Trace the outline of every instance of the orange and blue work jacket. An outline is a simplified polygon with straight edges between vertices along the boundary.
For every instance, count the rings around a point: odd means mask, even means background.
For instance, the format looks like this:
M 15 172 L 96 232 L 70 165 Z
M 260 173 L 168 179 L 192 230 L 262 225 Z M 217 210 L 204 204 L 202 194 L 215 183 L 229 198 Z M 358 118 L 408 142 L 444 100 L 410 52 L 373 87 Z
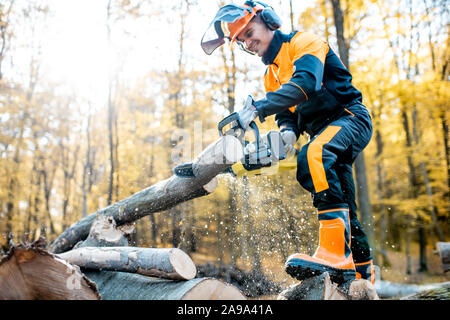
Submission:
M 268 67 L 264 76 L 264 83 L 266 91 L 266 98 L 254 102 L 261 121 L 266 117 L 275 114 L 275 120 L 282 131 L 288 129 L 293 130 L 298 136 L 305 131 L 313 136 L 326 125 L 332 121 L 349 105 L 356 102 L 362 103 L 362 95 L 351 83 L 352 77 L 350 73 L 326 42 L 315 35 L 307 32 L 294 32 L 290 34 L 284 34 L 277 30 L 267 50 L 261 59 Z

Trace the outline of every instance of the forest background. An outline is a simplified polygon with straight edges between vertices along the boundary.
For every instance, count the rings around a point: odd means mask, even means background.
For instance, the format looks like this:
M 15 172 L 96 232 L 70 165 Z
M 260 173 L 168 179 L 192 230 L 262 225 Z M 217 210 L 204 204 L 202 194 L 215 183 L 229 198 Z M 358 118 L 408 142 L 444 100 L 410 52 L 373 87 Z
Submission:
M 160 0 L 44 0 L 0 0 L 0 246 L 5 254 L 12 242 L 31 241 L 43 235 L 49 243 L 74 222 L 172 175 L 174 166 L 191 159 L 218 138 L 217 123 L 226 115 L 241 108 L 248 93 L 258 99 L 264 96 L 262 80 L 265 68 L 260 59 L 242 52 L 236 47 L 225 45 L 208 57 L 200 48 L 200 39 L 223 1 L 193 0 L 164 1 Z M 449 240 L 450 173 L 449 126 L 450 87 L 449 82 L 450 39 L 449 8 L 446 0 L 324 0 L 298 1 L 267 1 L 283 19 L 282 31 L 302 30 L 317 33 L 337 52 L 353 74 L 353 83 L 363 94 L 363 101 L 371 113 L 374 125 L 373 139 L 355 164 L 357 192 L 361 220 L 374 249 L 374 257 L 384 279 L 400 282 L 432 282 L 448 280 L 440 268 L 436 254 L 436 242 Z M 243 269 L 261 271 L 278 281 L 290 281 L 283 270 L 284 260 L 294 252 L 314 253 L 317 243 L 318 222 L 310 195 L 296 183 L 295 170 L 271 176 L 233 177 L 221 174 L 215 193 L 140 219 L 133 234 L 133 245 L 144 247 L 180 247 L 198 263 L 210 262 L 233 265 Z M 260 126 L 265 131 L 277 129 L 272 117 Z M 308 141 L 308 136 L 301 136 L 298 147 Z

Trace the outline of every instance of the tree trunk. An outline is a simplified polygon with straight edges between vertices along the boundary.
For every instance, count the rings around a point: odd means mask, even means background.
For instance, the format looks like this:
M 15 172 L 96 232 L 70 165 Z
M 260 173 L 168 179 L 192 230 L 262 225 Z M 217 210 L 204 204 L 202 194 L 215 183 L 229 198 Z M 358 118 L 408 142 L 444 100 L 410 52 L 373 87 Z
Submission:
M 446 272 L 450 271 L 450 242 L 438 242 L 437 245 L 438 251 L 440 258 L 443 271 Z
M 83 268 L 98 270 L 103 270 L 127 272 L 163 278 L 181 280 L 189 280 L 194 278 L 196 274 L 196 268 L 193 262 L 189 256 L 181 250 L 176 248 L 166 248 L 162 249 L 150 248 L 126 247 L 83 247 L 60 254 L 58 256 L 70 263 Z
M 428 270 L 427 263 L 427 257 L 426 252 L 427 240 L 425 228 L 425 223 L 423 219 L 419 216 L 417 221 L 418 225 L 419 245 L 420 254 L 419 255 L 419 267 L 418 272 L 424 272 Z
M 450 284 L 450 282 L 418 285 L 416 284 L 411 284 L 395 283 L 387 281 L 381 280 L 377 280 L 375 283 L 375 287 L 377 292 L 380 297 L 384 299 L 404 297 L 407 298 L 408 295 L 413 295 L 426 290 L 431 290 L 443 287 L 448 287 Z
M 349 46 L 345 38 L 344 31 L 344 16 L 340 4 L 340 0 L 331 0 L 332 5 L 333 9 L 333 13 L 336 30 L 337 41 L 339 53 L 340 58 L 346 68 L 349 68 Z
M 93 173 L 92 166 L 93 166 L 91 156 L 91 120 L 92 116 L 91 113 L 90 104 L 89 107 L 86 132 L 87 146 L 85 160 L 83 167 L 82 189 L 83 199 L 82 213 L 82 217 L 86 217 L 88 214 L 88 193 L 90 193 L 92 185 L 91 180 L 92 182 L 92 177 Z
M 208 278 L 197 278 L 187 281 L 177 281 L 151 278 L 143 275 L 128 273 L 109 271 L 99 271 L 83 270 L 84 274 L 90 279 L 95 282 L 99 289 L 102 299 L 107 300 L 245 300 L 245 297 L 238 289 L 219 280 Z
M 448 207 L 450 210 L 450 156 L 449 137 L 448 139 L 449 133 L 449 127 L 446 120 L 445 112 L 443 112 L 440 118 L 441 122 L 443 136 L 444 144 L 444 149 L 446 162 L 447 172 L 447 196 L 449 205 Z
M 377 162 L 376 166 L 377 176 L 377 191 L 380 204 L 381 217 L 380 218 L 380 246 L 378 250 L 382 257 L 382 261 L 383 266 L 388 267 L 391 265 L 386 252 L 387 234 L 389 229 L 388 226 L 388 213 L 385 206 L 384 201 L 385 197 L 383 191 L 385 188 L 385 184 L 383 172 L 383 161 L 382 157 L 383 149 L 383 143 L 381 134 L 379 130 L 375 130 L 375 134 L 377 150 L 376 155 Z
M 118 225 L 129 223 L 155 212 L 166 210 L 180 203 L 209 194 L 214 190 L 217 184 L 215 177 L 236 162 L 242 158 L 242 146 L 239 140 L 232 136 L 225 136 L 210 145 L 194 160 L 192 165 L 194 177 L 179 177 L 174 175 L 170 178 L 159 182 L 129 197 L 98 211 L 97 214 L 102 215 L 112 216 Z M 96 214 L 91 214 L 68 228 L 55 240 L 51 246 L 51 252 L 60 253 L 69 250 L 78 242 L 86 238 Z
M 357 191 L 357 196 L 362 225 L 367 236 L 374 258 L 376 259 L 374 240 L 374 227 L 371 209 L 370 198 L 368 186 L 368 182 L 365 163 L 364 152 L 361 152 L 356 159 L 354 163 Z M 341 60 L 345 66 L 345 67 L 349 69 L 349 51 L 350 47 L 348 41 L 345 37 L 344 32 L 344 16 L 340 4 L 340 0 L 331 0 L 336 31 L 339 54 Z
M 407 150 L 407 160 L 409 171 L 409 186 L 410 184 L 409 198 L 417 198 L 417 181 L 415 168 L 411 154 L 412 141 L 409 128 L 409 123 L 408 116 L 406 110 L 403 110 L 402 113 L 403 122 L 403 126 L 405 133 L 405 143 Z M 411 259 L 410 254 L 411 230 L 411 217 L 407 217 L 406 228 L 406 243 L 405 252 L 407 260 L 407 274 L 411 274 Z
M 44 186 L 44 194 L 45 202 L 46 214 L 49 222 L 50 228 L 50 233 L 52 234 L 56 234 L 56 232 L 51 214 L 50 209 L 50 201 L 51 193 L 53 188 L 53 184 L 55 176 L 56 169 L 56 165 L 54 165 L 54 167 L 49 169 L 47 172 L 44 168 L 41 170 L 41 174 L 43 178 Z
M 410 249 L 411 237 L 410 224 L 409 217 L 407 217 L 406 227 L 405 234 L 405 245 L 406 265 L 406 274 L 410 275 L 411 273 L 411 256 Z
M 432 228 L 435 232 L 440 242 L 445 240 L 445 239 L 442 231 L 437 221 L 437 210 L 433 200 L 433 192 L 430 181 L 425 162 L 421 161 L 420 160 L 419 167 L 422 174 L 426 191 L 428 203 L 428 210 L 431 218 L 432 224 Z M 417 110 L 415 105 L 412 111 L 412 130 L 415 144 L 415 148 L 420 149 L 419 133 L 417 126 Z M 426 245 L 426 236 L 424 232 L 420 231 L 421 233 L 420 237 L 424 236 L 424 242 Z M 421 248 L 424 252 L 427 249 Z M 425 270 L 427 269 L 425 265 Z
M 291 32 L 294 32 L 295 29 L 294 24 L 294 14 L 293 9 L 292 0 L 289 1 L 290 7 L 290 18 Z
M 157 230 L 158 228 L 156 224 L 156 220 L 154 214 L 150 215 L 151 229 L 151 233 L 152 245 L 155 247 L 157 247 Z
M 371 210 L 370 195 L 369 196 L 368 180 L 366 172 L 366 168 L 365 161 L 364 152 L 361 152 L 357 157 L 354 163 L 357 191 L 357 197 L 359 206 L 361 223 L 367 236 L 370 245 L 371 251 L 375 261 L 376 261 L 376 255 L 374 233 L 374 223 Z

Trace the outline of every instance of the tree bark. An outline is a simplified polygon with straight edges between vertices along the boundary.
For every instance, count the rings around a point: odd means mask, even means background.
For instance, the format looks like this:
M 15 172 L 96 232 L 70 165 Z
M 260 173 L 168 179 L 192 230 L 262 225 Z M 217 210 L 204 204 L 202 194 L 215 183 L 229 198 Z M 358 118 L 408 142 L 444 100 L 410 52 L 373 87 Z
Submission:
M 446 119 L 445 112 L 443 112 L 440 117 L 441 124 L 442 128 L 443 138 L 444 149 L 446 162 L 447 174 L 447 191 L 446 193 L 448 201 L 448 211 L 450 211 L 450 156 L 449 137 L 448 139 L 449 133 L 449 127 Z
M 197 278 L 187 281 L 177 281 L 161 279 L 156 279 L 137 274 L 109 271 L 90 271 L 84 270 L 85 275 L 90 279 L 96 283 L 104 300 L 245 300 L 245 297 L 238 289 L 219 280 L 208 278 Z
M 340 58 L 346 68 L 349 68 L 349 46 L 345 38 L 344 31 L 344 17 L 340 3 L 340 0 L 331 0 L 332 5 L 333 9 L 333 13 L 336 30 L 336 34 L 339 53 Z
M 92 188 L 92 178 L 93 172 L 92 168 L 93 166 L 91 156 L 91 117 L 92 119 L 91 110 L 91 106 L 89 105 L 88 117 L 87 122 L 86 132 L 87 146 L 85 160 L 83 167 L 82 189 L 83 199 L 82 213 L 82 217 L 86 217 L 88 214 L 88 193 L 90 193 Z
M 84 218 L 67 229 L 52 243 L 50 251 L 54 253 L 60 253 L 69 250 L 78 242 L 85 239 L 88 235 L 91 226 L 97 214 L 100 215 L 112 216 L 119 226 L 134 221 L 150 214 L 168 209 L 180 203 L 209 194 L 214 190 L 217 184 L 215 177 L 236 162 L 242 158 L 242 146 L 240 142 L 237 138 L 228 135 L 221 138 L 207 147 L 193 162 L 193 169 L 194 177 L 179 177 L 174 175 L 170 178 L 159 182 L 133 195 Z
M 440 258 L 443 271 L 446 272 L 450 271 L 450 242 L 438 242 L 437 245 L 438 251 Z

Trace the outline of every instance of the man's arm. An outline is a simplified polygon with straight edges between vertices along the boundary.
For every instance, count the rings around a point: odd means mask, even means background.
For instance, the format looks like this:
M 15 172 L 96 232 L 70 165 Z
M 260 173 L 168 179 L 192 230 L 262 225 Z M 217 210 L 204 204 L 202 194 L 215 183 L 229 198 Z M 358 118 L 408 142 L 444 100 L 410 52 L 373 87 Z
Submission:
M 292 112 L 289 110 L 285 110 L 275 115 L 275 120 L 281 132 L 288 130 L 292 130 L 296 135 L 298 139 L 301 133 L 300 131 L 301 131 L 298 127 L 297 118 L 297 114 Z

